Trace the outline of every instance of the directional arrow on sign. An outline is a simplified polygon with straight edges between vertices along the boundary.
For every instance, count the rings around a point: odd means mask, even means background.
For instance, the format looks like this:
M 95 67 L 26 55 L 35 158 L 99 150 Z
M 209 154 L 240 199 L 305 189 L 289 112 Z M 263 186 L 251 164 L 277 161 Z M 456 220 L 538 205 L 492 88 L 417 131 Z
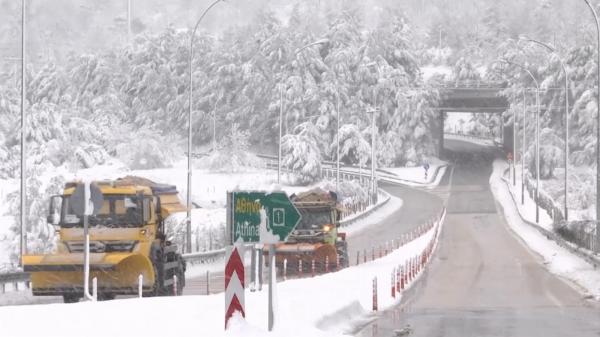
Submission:
M 232 219 L 232 234 L 233 242 L 240 240 L 247 243 L 272 243 L 285 242 L 290 234 L 301 220 L 301 215 L 289 198 L 284 192 L 275 192 L 271 193 L 261 192 L 233 192 L 231 209 Z

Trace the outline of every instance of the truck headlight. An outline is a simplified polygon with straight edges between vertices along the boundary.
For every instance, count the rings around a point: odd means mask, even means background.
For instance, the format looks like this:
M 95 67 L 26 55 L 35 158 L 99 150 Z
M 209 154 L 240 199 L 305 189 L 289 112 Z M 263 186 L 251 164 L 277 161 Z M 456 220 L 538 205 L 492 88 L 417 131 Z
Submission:
M 331 229 L 331 225 L 324 225 L 323 227 L 323 231 L 325 232 L 329 232 Z

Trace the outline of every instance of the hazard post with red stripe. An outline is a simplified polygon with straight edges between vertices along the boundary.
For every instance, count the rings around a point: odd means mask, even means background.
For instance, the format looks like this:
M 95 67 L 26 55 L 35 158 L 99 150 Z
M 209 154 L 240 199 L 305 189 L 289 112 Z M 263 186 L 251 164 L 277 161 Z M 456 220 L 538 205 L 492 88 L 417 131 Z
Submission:
M 244 297 L 245 291 L 245 280 L 243 258 L 243 245 L 237 243 L 227 249 L 225 272 L 225 329 L 227 329 L 229 321 L 236 311 L 243 317 L 245 317 Z

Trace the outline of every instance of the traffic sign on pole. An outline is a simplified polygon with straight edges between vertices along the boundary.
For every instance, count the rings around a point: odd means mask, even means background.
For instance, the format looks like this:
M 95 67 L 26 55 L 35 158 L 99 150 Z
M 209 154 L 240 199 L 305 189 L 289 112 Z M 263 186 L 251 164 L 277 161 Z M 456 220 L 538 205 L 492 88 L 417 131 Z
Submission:
M 243 251 L 242 252 L 243 247 L 240 243 L 230 247 L 227 250 L 225 272 L 225 329 L 227 329 L 228 322 L 235 312 L 239 312 L 243 318 L 245 316 L 245 303 L 244 299 L 245 283 L 244 266 L 242 261 Z
M 285 242 L 300 220 L 302 216 L 284 192 L 258 192 L 238 191 L 232 193 L 231 203 L 229 207 L 232 220 L 231 226 L 231 234 L 232 242 L 257 243 L 270 244 L 274 243 Z

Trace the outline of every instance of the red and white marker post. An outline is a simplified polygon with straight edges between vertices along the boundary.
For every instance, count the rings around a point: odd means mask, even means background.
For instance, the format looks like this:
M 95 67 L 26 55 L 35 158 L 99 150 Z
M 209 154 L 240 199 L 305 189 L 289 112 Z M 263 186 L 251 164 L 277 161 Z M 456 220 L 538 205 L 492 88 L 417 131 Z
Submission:
M 244 267 L 242 260 L 243 252 L 243 246 L 240 244 L 235 244 L 227 249 L 225 272 L 225 329 L 227 329 L 229 320 L 235 312 L 239 312 L 243 318 L 245 317 L 244 284 L 245 280 Z

